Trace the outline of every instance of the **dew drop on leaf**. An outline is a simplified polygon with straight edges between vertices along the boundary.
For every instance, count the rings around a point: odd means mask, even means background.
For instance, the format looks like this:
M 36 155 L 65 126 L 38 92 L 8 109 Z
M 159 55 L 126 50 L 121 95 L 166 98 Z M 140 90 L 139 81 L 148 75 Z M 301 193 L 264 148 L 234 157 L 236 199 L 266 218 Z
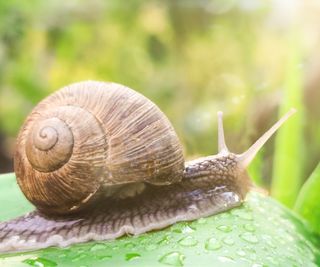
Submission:
M 217 226 L 217 229 L 223 232 L 227 233 L 232 231 L 232 227 L 227 225 L 221 225 Z
M 168 265 L 175 266 L 180 267 L 178 266 L 183 266 L 183 262 L 185 258 L 185 257 L 182 253 L 178 252 L 171 252 L 162 256 L 159 260 L 159 262 Z
M 57 263 L 51 260 L 41 257 L 33 257 L 35 258 L 30 258 L 23 261 L 23 263 L 25 263 L 31 266 L 40 267 L 52 267 L 57 266 Z
M 261 235 L 262 238 L 269 247 L 274 249 L 277 248 L 277 247 L 274 240 L 273 239 L 270 235 L 267 235 L 263 234 L 265 235 Z
M 129 242 L 125 244 L 124 247 L 127 248 L 134 248 L 135 245 L 131 242 Z
M 170 236 L 168 235 L 166 235 L 160 239 L 161 240 L 156 243 L 160 245 L 168 244 L 170 240 Z
M 159 247 L 155 244 L 150 244 L 145 247 L 145 248 L 147 251 L 151 251 L 156 249 Z
M 275 257 L 271 256 L 268 256 L 265 258 L 267 261 L 268 262 L 274 266 L 279 266 L 279 264 Z
M 186 234 L 191 233 L 195 231 L 195 227 L 192 226 L 188 224 L 180 224 L 182 225 L 177 225 L 177 227 L 173 227 L 172 232 L 177 233 L 182 233 Z
M 112 258 L 112 256 L 110 255 L 102 255 L 100 256 L 96 256 L 97 259 L 101 261 L 106 260 L 108 260 Z
M 195 228 L 189 225 L 185 225 L 181 230 L 182 230 L 182 233 L 191 233 L 195 231 Z
M 59 253 L 58 257 L 60 258 L 64 258 L 68 255 L 65 253 Z
M 87 254 L 80 254 L 76 255 L 75 257 L 73 257 L 71 261 L 74 262 L 76 262 L 82 260 L 87 257 Z
M 240 233 L 240 238 L 247 242 L 255 244 L 258 243 L 258 239 L 256 235 L 250 232 L 246 232 L 241 234 Z
M 102 244 L 96 243 L 98 244 L 94 244 L 90 249 L 90 251 L 94 252 L 94 251 L 106 249 L 106 246 Z
M 246 254 L 246 252 L 242 250 L 238 250 L 236 251 L 237 255 L 244 257 Z
M 130 261 L 141 257 L 142 256 L 138 253 L 127 253 L 125 256 L 125 260 L 128 261 Z
M 199 218 L 197 221 L 198 224 L 205 224 L 207 221 L 207 219 L 205 218 Z
M 198 244 L 198 242 L 195 238 L 191 236 L 186 236 L 188 237 L 185 237 L 179 240 L 178 243 L 183 246 L 187 247 L 194 246 Z
M 112 250 L 118 250 L 119 248 L 119 246 L 117 245 L 113 245 L 112 248 Z
M 251 211 L 247 209 L 236 209 L 232 211 L 231 211 L 233 215 L 235 215 L 242 219 L 251 221 L 253 220 L 253 216 Z
M 222 246 L 221 242 L 219 241 L 215 238 L 210 238 L 206 241 L 205 246 L 205 248 L 208 250 L 219 250 Z
M 254 225 L 250 223 L 246 223 L 248 224 L 244 224 L 244 226 L 243 226 L 245 230 L 249 231 L 250 232 L 255 232 L 256 229 Z
M 223 243 L 230 246 L 234 244 L 235 243 L 233 239 L 231 237 L 227 237 L 223 239 Z
M 225 263 L 235 263 L 235 262 L 231 257 L 223 256 L 219 256 L 218 259 L 220 262 Z

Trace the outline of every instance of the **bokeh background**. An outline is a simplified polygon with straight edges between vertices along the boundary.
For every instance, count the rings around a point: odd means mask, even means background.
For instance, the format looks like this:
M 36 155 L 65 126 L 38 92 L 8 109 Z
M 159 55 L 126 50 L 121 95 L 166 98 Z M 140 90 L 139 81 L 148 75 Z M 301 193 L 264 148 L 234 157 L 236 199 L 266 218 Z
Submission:
M 76 81 L 92 79 L 117 82 L 128 86 L 144 94 L 158 105 L 170 119 L 184 146 L 186 158 L 217 153 L 217 128 L 216 111 L 224 111 L 226 137 L 230 150 L 239 153 L 245 150 L 290 107 L 295 106 L 299 111 L 283 129 L 284 134 L 269 141 L 250 168 L 250 172 L 255 182 L 266 189 L 288 206 L 292 206 L 301 186 L 320 161 L 320 1 L 284 0 L 273 1 L 253 0 L 220 0 L 150 1 L 144 0 L 122 1 L 115 0 L 69 1 L 56 0 L 38 1 L 0 1 L 0 173 L 11 172 L 16 136 L 24 119 L 38 101 L 63 86 Z

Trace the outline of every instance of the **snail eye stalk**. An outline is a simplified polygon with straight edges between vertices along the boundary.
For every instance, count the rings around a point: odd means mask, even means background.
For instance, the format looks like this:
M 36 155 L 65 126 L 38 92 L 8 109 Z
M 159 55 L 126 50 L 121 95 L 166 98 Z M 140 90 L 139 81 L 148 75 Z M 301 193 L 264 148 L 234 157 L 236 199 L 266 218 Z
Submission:
M 229 151 L 226 144 L 225 139 L 223 123 L 223 113 L 224 112 L 220 111 L 217 113 L 218 119 L 218 148 L 219 154 L 228 154 L 229 152 Z
M 288 112 L 266 132 L 246 151 L 244 153 L 237 155 L 237 158 L 240 164 L 244 169 L 247 168 L 261 148 L 284 123 L 285 122 L 297 111 L 293 108 Z

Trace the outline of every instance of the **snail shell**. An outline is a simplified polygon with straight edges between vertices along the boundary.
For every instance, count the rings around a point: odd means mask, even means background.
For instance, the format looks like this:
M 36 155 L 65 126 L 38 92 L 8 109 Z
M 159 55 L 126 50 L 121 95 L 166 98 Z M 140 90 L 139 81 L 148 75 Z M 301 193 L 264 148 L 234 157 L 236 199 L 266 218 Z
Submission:
M 6 222 L 0 222 L 0 252 L 10 252 L 20 250 L 31 250 L 53 246 L 67 246 L 71 244 L 93 240 L 113 239 L 128 233 L 137 234 L 165 227 L 179 221 L 192 220 L 197 218 L 214 214 L 240 205 L 252 185 L 247 173 L 246 168 L 263 145 L 294 112 L 292 109 L 245 152 L 241 154 L 235 154 L 229 151 L 225 143 L 222 119 L 222 113 L 218 112 L 218 154 L 184 162 L 181 145 L 170 123 L 164 115 L 152 102 L 133 90 L 119 84 L 98 82 L 81 82 L 63 88 L 39 103 L 28 117 L 19 134 L 15 162 L 15 170 L 18 183 L 26 197 L 38 208 L 30 213 Z
M 159 185 L 175 183 L 182 179 L 184 168 L 184 160 L 181 146 L 175 131 L 166 117 L 155 104 L 142 95 L 120 84 L 89 81 L 77 83 L 63 88 L 41 102 L 32 112 L 27 119 L 18 138 L 17 149 L 15 156 L 15 171 L 18 183 L 25 195 L 38 209 L 47 214 L 65 214 L 72 213 L 82 210 L 104 194 L 112 194 L 118 186 L 131 183 L 146 182 Z

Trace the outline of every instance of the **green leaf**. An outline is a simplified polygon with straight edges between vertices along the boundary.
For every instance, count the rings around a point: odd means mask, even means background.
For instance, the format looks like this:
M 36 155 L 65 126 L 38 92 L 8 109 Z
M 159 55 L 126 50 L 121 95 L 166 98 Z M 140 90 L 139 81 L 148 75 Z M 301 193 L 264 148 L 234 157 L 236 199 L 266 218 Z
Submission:
M 283 93 L 283 100 L 280 107 L 280 116 L 293 107 L 294 107 L 299 111 L 282 126 L 276 137 L 274 161 L 273 177 L 271 187 L 271 195 L 277 199 L 282 203 L 289 207 L 293 206 L 301 186 L 301 177 L 303 165 L 303 157 L 302 153 L 303 143 L 303 118 L 304 114 L 302 101 L 303 97 L 302 95 L 303 89 L 302 83 L 301 60 L 301 48 L 298 40 L 298 36 L 293 33 L 290 39 L 289 49 L 289 58 L 287 68 L 287 73 Z
M 74 245 L 68 248 L 50 248 L 31 252 L 0 255 L 0 266 L 121 266 L 317 266 L 320 262 L 319 240 L 306 228 L 305 224 L 288 210 L 270 198 L 252 192 L 245 203 L 239 208 L 207 218 L 203 218 L 190 222 L 181 222 L 162 230 L 152 232 L 138 236 L 125 237 L 112 241 L 96 242 Z M 22 214 L 33 209 L 23 198 L 16 185 L 13 173 L 0 177 L 0 219 L 5 220 Z
M 295 205 L 295 209 L 300 215 L 306 219 L 314 231 L 320 235 L 320 193 L 319 195 L 320 189 L 320 162 L 319 164 L 307 181 L 306 181 L 301 190 Z
M 263 158 L 264 152 L 264 150 L 263 147 L 255 157 L 251 163 L 248 168 L 248 172 L 253 182 L 258 186 L 265 187 L 265 186 L 262 175 L 263 173 L 262 167 L 263 169 L 263 164 L 264 156 Z

